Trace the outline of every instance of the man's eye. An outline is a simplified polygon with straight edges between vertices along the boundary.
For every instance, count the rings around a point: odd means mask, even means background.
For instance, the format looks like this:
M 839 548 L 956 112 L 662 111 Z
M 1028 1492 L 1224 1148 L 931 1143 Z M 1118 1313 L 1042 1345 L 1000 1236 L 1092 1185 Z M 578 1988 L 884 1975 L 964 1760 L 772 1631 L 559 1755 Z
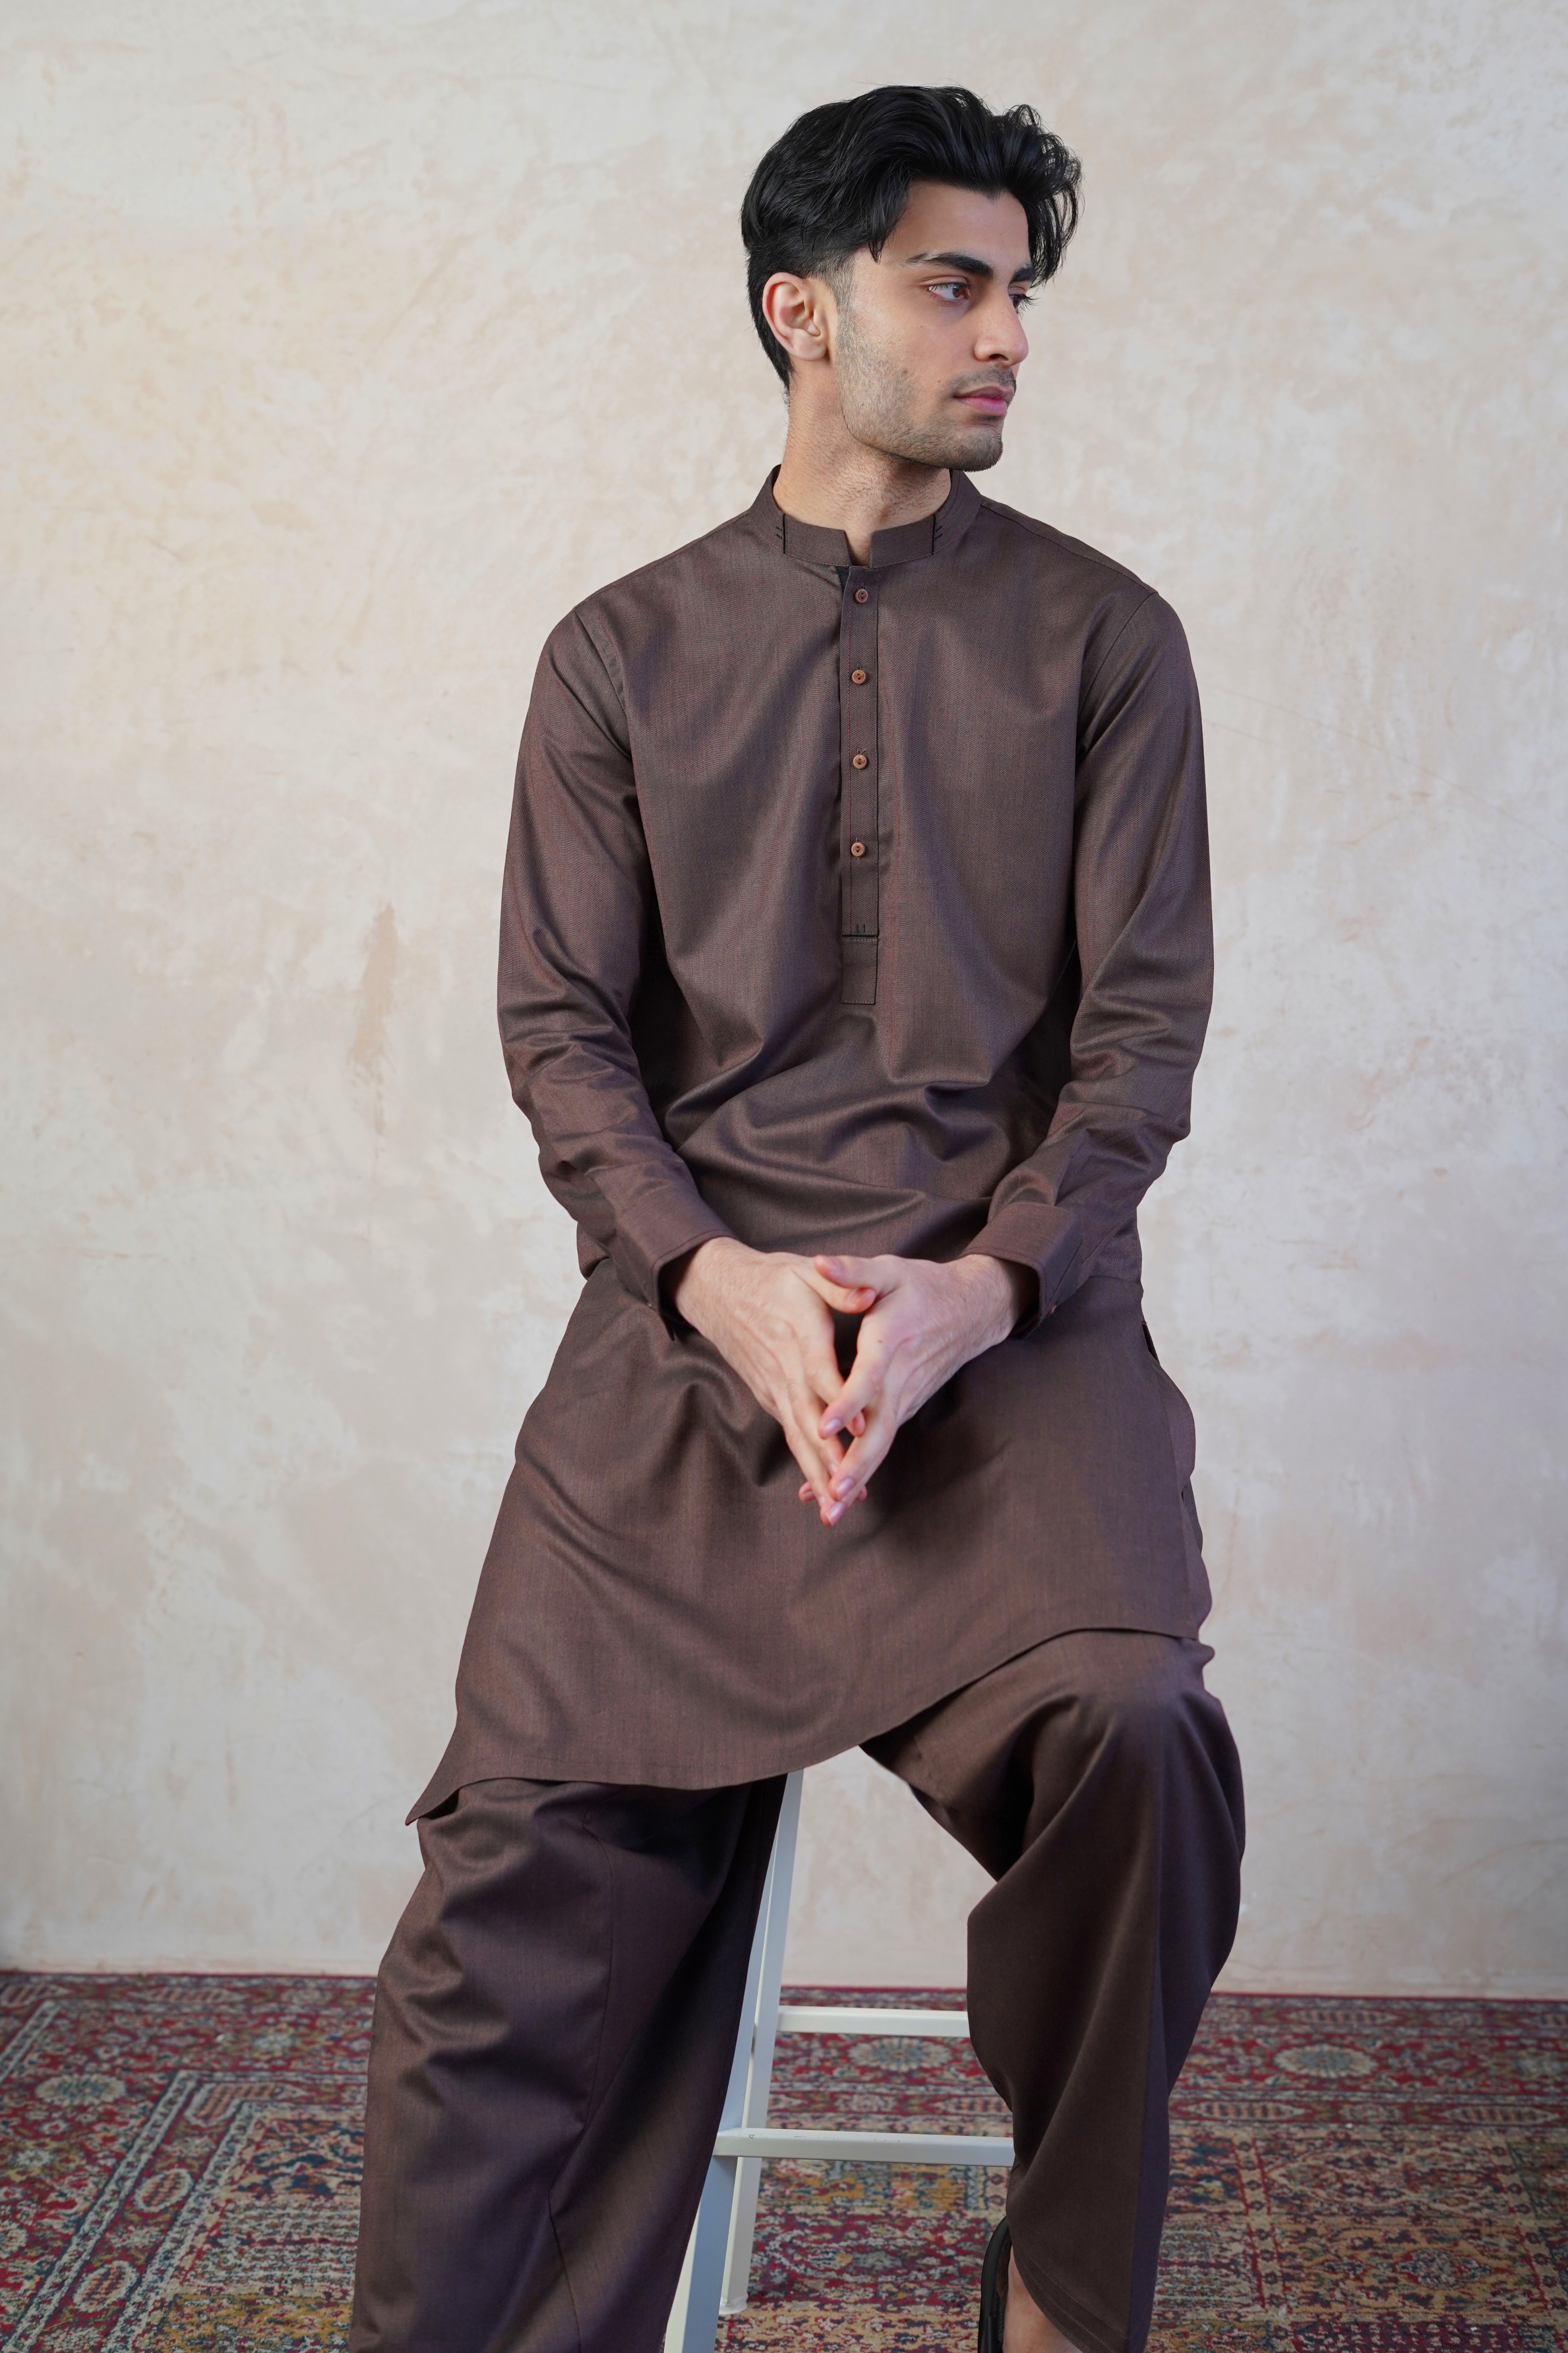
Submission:
M 967 281 L 962 280 L 932 282 L 927 290 L 944 301 L 961 299 L 966 296 L 969 290 Z

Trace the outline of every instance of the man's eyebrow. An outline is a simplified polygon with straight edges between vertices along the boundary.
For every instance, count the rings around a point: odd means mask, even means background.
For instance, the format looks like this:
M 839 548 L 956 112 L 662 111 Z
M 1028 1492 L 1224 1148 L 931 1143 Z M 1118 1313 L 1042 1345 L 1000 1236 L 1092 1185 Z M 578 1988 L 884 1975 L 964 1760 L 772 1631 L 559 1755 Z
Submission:
M 986 281 L 993 280 L 996 274 L 992 265 L 981 258 L 957 251 L 919 252 L 907 257 L 904 267 L 937 265 L 954 269 Z M 1009 283 L 1034 276 L 1031 263 L 1022 262 L 1013 271 Z

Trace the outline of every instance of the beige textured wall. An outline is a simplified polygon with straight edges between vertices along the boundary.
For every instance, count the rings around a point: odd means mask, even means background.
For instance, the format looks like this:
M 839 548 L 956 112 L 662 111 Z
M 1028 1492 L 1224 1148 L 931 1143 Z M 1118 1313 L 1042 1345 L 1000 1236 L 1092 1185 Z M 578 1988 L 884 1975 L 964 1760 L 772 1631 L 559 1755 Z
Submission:
M 603 0 L 595 6 L 289 0 L 10 0 L 0 32 L 5 160 L 0 353 L 6 422 L 4 748 L 5 1957 L 22 1964 L 369 1966 L 412 1878 L 401 1813 L 443 1742 L 462 1622 L 514 1432 L 574 1291 L 571 1245 L 506 1097 L 490 1012 L 493 913 L 513 746 L 541 636 L 577 596 L 743 504 L 778 448 L 783 414 L 744 316 L 732 215 L 754 157 L 799 107 L 886 79 L 969 79 L 995 100 L 1033 97 L 1087 159 L 1087 225 L 1047 299 L 997 490 L 1142 570 L 1185 617 L 1209 713 L 1222 972 L 1194 1136 L 1147 1215 L 1152 1322 L 1198 1414 L 1222 1691 L 1245 1743 L 1254 1833 L 1237 1985 L 1568 1992 L 1563 1818 L 1561 1066 L 1568 691 L 1563 650 L 1568 35 L 1560 5 L 1444 0 L 998 0 L 985 11 L 890 0 Z M 902 1795 L 856 1758 L 815 1776 L 792 1968 L 826 1979 L 952 1981 L 971 1877 Z

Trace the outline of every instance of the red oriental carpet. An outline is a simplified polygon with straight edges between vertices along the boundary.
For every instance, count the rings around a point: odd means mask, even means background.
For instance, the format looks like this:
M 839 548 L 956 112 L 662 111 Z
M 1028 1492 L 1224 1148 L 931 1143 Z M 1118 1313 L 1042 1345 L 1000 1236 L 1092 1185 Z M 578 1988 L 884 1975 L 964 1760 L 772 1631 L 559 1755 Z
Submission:
M 1568 2004 L 1222 1998 L 1214 2003 L 1177 2095 L 1173 2197 L 1153 2340 L 1163 2353 L 1568 2353 Z M 355 2221 L 359 2126 L 371 1990 L 363 1981 L 262 1978 L 0 1976 L 0 2342 L 14 2353 L 315 2353 L 342 2343 Z M 766 2168 L 749 2310 L 721 2330 L 722 2353 L 970 2353 L 980 2254 L 1001 2197 L 1001 2177 L 910 2167 L 790 2164 Z M 800 2037 L 781 2042 L 774 2120 L 995 2129 L 1003 2116 L 964 2043 Z M 898 2000 L 949 2007 L 960 1997 L 923 1993 Z

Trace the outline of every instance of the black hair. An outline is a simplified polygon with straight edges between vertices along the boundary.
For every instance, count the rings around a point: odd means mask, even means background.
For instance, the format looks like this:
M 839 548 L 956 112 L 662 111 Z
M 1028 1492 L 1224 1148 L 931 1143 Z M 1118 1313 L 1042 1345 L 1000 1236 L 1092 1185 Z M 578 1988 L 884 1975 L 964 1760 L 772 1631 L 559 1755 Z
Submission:
M 1079 219 L 1080 164 L 1026 104 L 998 114 L 967 89 L 887 86 L 847 100 L 821 105 L 800 116 L 760 162 L 743 200 L 740 224 L 748 259 L 748 291 L 754 325 L 769 359 L 788 388 L 791 364 L 762 311 L 763 290 L 773 273 L 833 275 L 862 247 L 877 259 L 906 207 L 911 185 L 923 180 L 1018 200 L 1027 221 L 1034 283 L 1053 276 Z

